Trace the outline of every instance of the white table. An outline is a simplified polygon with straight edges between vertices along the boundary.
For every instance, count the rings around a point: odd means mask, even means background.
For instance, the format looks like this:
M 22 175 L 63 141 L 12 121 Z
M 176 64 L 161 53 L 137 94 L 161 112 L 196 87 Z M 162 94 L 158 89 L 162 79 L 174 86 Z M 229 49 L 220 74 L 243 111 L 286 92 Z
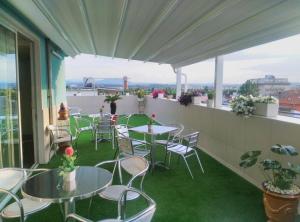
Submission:
M 151 126 L 151 130 L 149 130 L 148 125 L 145 125 L 141 126 L 135 127 L 128 129 L 133 132 L 145 134 L 150 135 L 151 139 L 151 169 L 153 170 L 156 164 L 157 165 L 161 165 L 161 162 L 157 162 L 156 159 L 156 145 L 154 142 L 156 138 L 156 136 L 172 132 L 177 130 L 177 128 L 175 127 L 166 126 L 158 125 L 153 125 Z

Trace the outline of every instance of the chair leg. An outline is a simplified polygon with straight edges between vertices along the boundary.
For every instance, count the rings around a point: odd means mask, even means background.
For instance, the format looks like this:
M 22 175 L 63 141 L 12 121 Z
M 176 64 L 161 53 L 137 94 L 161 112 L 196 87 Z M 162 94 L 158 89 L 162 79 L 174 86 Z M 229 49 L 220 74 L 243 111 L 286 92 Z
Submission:
M 88 212 L 88 217 L 90 217 L 90 213 L 93 199 L 93 195 L 90 199 L 89 203 Z
M 184 156 L 182 156 L 185 163 L 192 178 L 193 179 L 194 179 L 191 171 L 186 159 Z
M 122 177 L 121 164 L 119 160 L 118 164 L 118 168 L 119 174 L 120 184 L 124 184 L 122 182 Z
M 197 152 L 198 151 L 194 150 L 195 154 L 201 169 L 204 174 L 204 170 L 201 162 Z
M 95 135 L 95 149 L 97 152 L 97 142 L 98 144 L 97 132 Z
M 168 167 L 170 167 L 171 157 L 171 152 L 169 152 Z

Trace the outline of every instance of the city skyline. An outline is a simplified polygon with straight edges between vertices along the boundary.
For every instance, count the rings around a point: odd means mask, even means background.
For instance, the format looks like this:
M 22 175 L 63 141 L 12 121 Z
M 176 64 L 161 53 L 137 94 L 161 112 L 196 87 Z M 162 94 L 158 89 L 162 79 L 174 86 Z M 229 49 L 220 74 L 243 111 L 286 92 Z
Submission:
M 274 75 L 278 78 L 288 78 L 290 82 L 300 82 L 300 35 L 296 35 L 291 37 L 265 44 L 229 54 L 224 56 L 224 84 L 240 84 L 244 82 L 248 79 L 259 78 L 263 77 L 268 74 Z M 154 83 L 161 83 L 166 84 L 175 83 L 176 77 L 170 65 L 164 64 L 160 65 L 155 63 L 136 61 L 135 60 L 129 61 L 122 59 L 82 54 L 74 58 L 67 57 L 65 62 L 66 66 L 66 79 L 81 79 L 84 77 L 109 78 L 121 78 L 125 75 L 129 77 L 129 81 L 133 82 Z M 188 82 L 194 84 L 213 83 L 214 79 L 214 60 L 210 59 L 202 62 L 187 66 L 182 68 L 183 72 L 188 75 Z

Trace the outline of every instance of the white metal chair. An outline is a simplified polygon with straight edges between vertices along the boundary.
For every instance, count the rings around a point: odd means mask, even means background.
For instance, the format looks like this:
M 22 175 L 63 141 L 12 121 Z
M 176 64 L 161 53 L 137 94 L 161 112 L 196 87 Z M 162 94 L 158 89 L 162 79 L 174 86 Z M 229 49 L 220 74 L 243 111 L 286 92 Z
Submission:
M 202 171 L 204 174 L 204 170 L 201 162 L 197 152 L 195 148 L 192 148 L 197 146 L 199 136 L 199 132 L 194 132 L 183 137 L 178 141 L 174 141 L 178 139 L 177 138 L 171 139 L 168 143 L 166 147 L 167 147 L 167 155 L 169 155 L 169 164 L 167 165 L 170 165 L 171 154 L 173 153 L 178 155 L 182 157 L 185 163 L 192 178 L 193 178 L 193 175 L 187 161 L 187 158 L 192 156 L 195 155 Z M 185 141 L 186 145 L 181 144 Z
M 168 138 L 165 140 L 155 140 L 154 143 L 161 145 L 166 146 L 172 138 L 175 138 L 180 136 L 184 129 L 184 125 L 182 124 L 168 124 L 165 126 L 175 127 L 178 129 L 174 131 L 173 131 L 168 134 Z
M 50 145 L 49 160 L 51 156 L 51 152 L 52 152 L 56 153 L 59 144 L 64 143 L 69 143 L 73 144 L 74 141 L 76 141 L 76 148 L 77 146 L 77 141 L 76 132 L 75 135 L 72 135 L 72 133 L 67 127 L 63 127 L 52 125 L 47 126 L 47 128 L 50 133 Z
M 115 132 L 116 137 L 119 137 L 130 138 L 129 131 L 128 127 L 124 125 L 120 124 L 119 125 L 115 125 L 115 129 L 116 133 Z M 138 139 L 135 139 L 131 138 L 133 147 L 137 147 L 146 146 L 147 144 L 146 137 L 145 133 L 144 136 L 142 140 Z
M 6 206 L 0 213 L 0 217 L 7 219 L 19 218 L 21 222 L 24 222 L 28 216 L 39 211 L 44 209 L 51 204 L 47 202 L 43 202 L 33 201 L 27 198 L 18 199 L 20 198 L 14 193 L 13 189 L 16 187 L 21 187 L 17 185 L 19 185 L 31 177 L 33 173 L 43 173 L 49 169 L 32 169 L 10 168 L 4 168 L 0 170 L 0 177 L 6 177 L 5 181 L 0 181 L 0 192 L 15 200 L 14 202 Z
M 81 108 L 79 107 L 69 107 L 69 110 L 70 116 L 76 116 L 81 115 Z
M 152 219 L 156 210 L 156 204 L 153 199 L 151 199 L 148 195 L 141 191 L 133 188 L 127 188 L 127 189 L 123 191 L 118 201 L 118 217 L 114 219 L 108 219 L 97 221 L 100 222 L 151 222 Z M 124 218 L 124 215 L 126 215 L 126 207 L 125 209 L 127 199 L 126 197 L 128 192 L 136 193 L 147 201 L 147 207 L 143 210 L 132 216 L 128 218 Z M 70 219 L 74 219 L 81 222 L 92 222 L 92 221 L 85 218 L 76 214 L 69 214 L 66 219 L 66 222 L 70 220 Z
M 112 143 L 112 147 L 114 148 L 114 135 L 113 126 L 111 120 L 111 115 L 107 115 L 106 113 L 95 126 L 94 132 L 95 138 L 95 150 L 98 150 L 98 142 L 101 141 L 106 140 L 110 140 Z
M 136 156 L 146 157 L 147 156 L 150 154 L 150 150 L 148 150 L 146 145 L 148 144 L 148 143 L 137 140 L 128 137 L 130 136 L 126 134 L 125 135 L 121 133 L 118 130 L 116 138 L 117 144 L 117 150 L 119 158 L 121 157 Z
M 143 181 L 149 167 L 149 163 L 148 162 L 145 158 L 137 156 L 133 156 L 125 158 L 119 159 L 110 162 L 117 162 L 118 164 L 119 173 L 120 179 L 121 184 L 117 185 L 112 185 L 106 188 L 103 192 L 99 193 L 99 196 L 105 199 L 111 200 L 114 201 L 119 201 L 120 198 L 123 192 L 128 188 L 132 187 L 133 182 L 139 177 L 141 177 L 140 184 L 139 184 L 141 192 L 143 189 Z M 131 177 L 125 186 L 122 183 L 122 169 L 130 175 Z M 128 192 L 127 196 L 127 200 L 131 200 L 136 199 L 139 195 L 136 193 L 132 192 Z M 104 162 L 96 165 L 98 167 L 108 162 Z
M 91 121 L 90 121 L 86 118 L 85 118 L 80 115 L 74 115 L 73 118 L 74 118 L 75 126 L 77 141 L 78 143 L 79 138 L 81 134 L 81 133 L 85 132 L 89 132 L 90 131 L 93 135 L 94 133 L 94 128 Z

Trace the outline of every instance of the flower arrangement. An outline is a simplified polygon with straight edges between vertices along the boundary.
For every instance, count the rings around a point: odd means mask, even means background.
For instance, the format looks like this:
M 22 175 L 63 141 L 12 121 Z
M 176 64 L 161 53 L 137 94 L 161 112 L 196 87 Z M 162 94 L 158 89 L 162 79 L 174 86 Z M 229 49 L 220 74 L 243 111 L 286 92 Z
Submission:
M 258 97 L 253 97 L 253 101 L 257 103 L 273 104 L 277 104 L 278 103 L 278 99 L 272 96 L 260 96 Z
M 194 90 L 191 92 L 191 96 L 194 97 L 202 96 L 202 94 L 200 90 Z
M 157 90 L 153 90 L 152 93 L 152 97 L 154 98 L 158 98 L 158 95 L 161 94 L 165 94 L 164 90 L 159 89 Z
M 62 164 L 59 168 L 60 169 L 60 173 L 59 175 L 63 176 L 67 173 L 70 173 L 76 169 L 75 162 L 77 156 L 74 151 L 74 149 L 70 146 L 66 147 L 64 155 L 63 153 L 62 161 L 63 159 Z
M 148 124 L 149 125 L 153 125 L 155 117 L 157 116 L 153 113 L 149 119 Z
M 263 171 L 265 171 L 264 175 L 266 178 L 266 182 L 263 183 L 263 186 L 267 189 L 273 192 L 283 194 L 292 194 L 292 195 L 300 193 L 300 188 L 294 184 L 297 177 L 300 173 L 300 165 L 295 165 L 288 162 L 285 167 L 277 160 L 267 159 L 259 161 L 259 163 Z M 261 151 L 257 150 L 255 151 L 249 151 L 244 154 L 240 157 L 240 167 L 247 168 L 254 166 L 258 161 L 258 157 L 261 155 Z M 276 144 L 271 147 L 270 151 L 276 154 L 290 156 L 295 156 L 299 154 L 294 147 L 289 145 L 284 145 Z
M 233 112 L 234 112 L 238 115 L 241 115 L 246 117 L 247 118 L 253 115 L 253 114 L 255 110 L 253 99 L 253 97 L 251 96 L 244 96 L 240 95 L 236 97 L 231 101 L 230 106 L 231 107 Z
M 192 95 L 187 93 L 183 93 L 179 98 L 178 100 L 181 105 L 185 105 L 186 106 L 190 104 L 191 102 L 192 104 Z

